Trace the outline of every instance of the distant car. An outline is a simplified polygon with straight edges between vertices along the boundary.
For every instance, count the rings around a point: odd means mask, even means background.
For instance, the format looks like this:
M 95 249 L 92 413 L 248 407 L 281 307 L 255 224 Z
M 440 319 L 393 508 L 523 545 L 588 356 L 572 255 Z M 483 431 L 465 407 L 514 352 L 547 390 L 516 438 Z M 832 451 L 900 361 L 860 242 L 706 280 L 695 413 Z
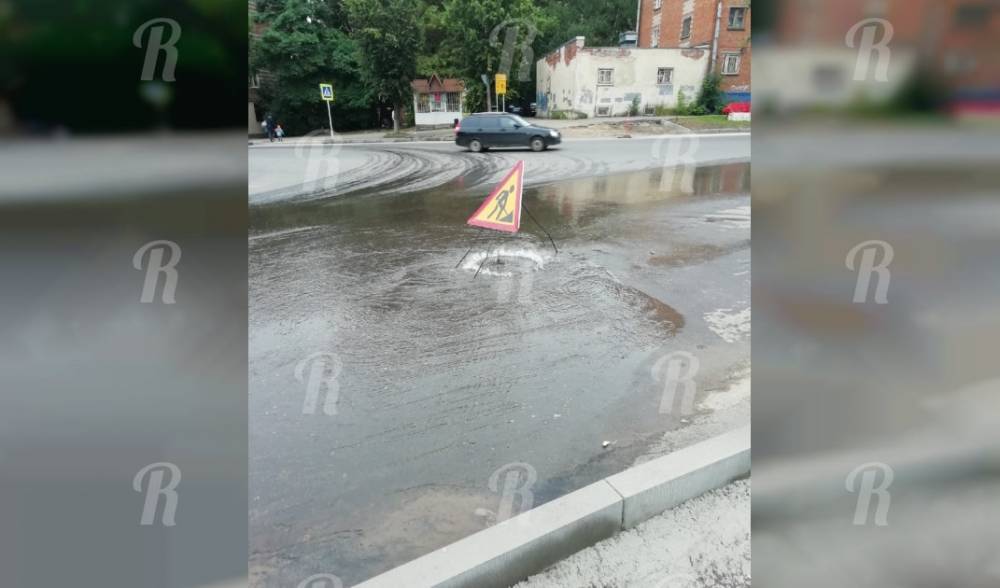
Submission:
M 537 105 L 535 102 L 531 102 L 524 113 L 521 113 L 534 118 L 537 114 Z
M 476 113 L 464 118 L 455 130 L 457 145 L 465 147 L 474 152 L 479 152 L 495 147 L 528 147 L 533 151 L 541 151 L 551 146 L 561 143 L 561 134 L 556 130 L 531 124 L 517 115 L 502 113 Z
M 510 104 L 506 106 L 506 112 L 511 114 L 515 114 L 519 115 L 524 114 L 524 110 L 522 106 L 514 104 Z

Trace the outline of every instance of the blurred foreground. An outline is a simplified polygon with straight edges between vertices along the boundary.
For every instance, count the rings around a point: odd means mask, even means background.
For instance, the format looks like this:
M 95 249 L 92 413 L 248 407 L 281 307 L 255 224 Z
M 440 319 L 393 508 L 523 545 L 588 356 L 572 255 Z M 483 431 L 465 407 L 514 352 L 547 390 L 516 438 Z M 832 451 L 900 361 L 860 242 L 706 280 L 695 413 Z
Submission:
M 246 269 L 245 139 L 241 133 L 181 135 L 163 134 L 52 141 L 7 141 L 0 149 L 0 262 L 5 276 L 0 319 L 0 475 L 0 517 L 4 531 L 0 541 L 0 585 L 22 588 L 70 585 L 83 587 L 134 586 L 190 588 L 245 578 L 247 534 Z M 156 495 L 153 475 L 135 477 L 156 463 L 174 467 L 178 502 L 170 515 L 168 494 Z M 143 483 L 157 500 L 148 521 Z M 175 280 L 156 268 L 173 264 Z
M 1000 483 L 1000 374 L 995 351 L 1000 329 L 998 258 L 1000 251 L 1000 172 L 1000 129 L 979 123 L 994 119 L 999 12 L 989 3 L 973 6 L 955 2 L 826 2 L 780 2 L 771 36 L 756 47 L 754 81 L 758 89 L 753 178 L 755 367 L 753 528 L 755 578 L 767 587 L 916 586 L 997 586 L 1000 582 L 995 546 L 1000 543 L 1000 512 L 995 505 Z M 861 71 L 858 47 L 844 42 L 852 26 L 866 19 L 879 19 L 877 35 L 891 25 L 895 35 L 883 57 L 878 51 Z M 769 75 L 781 69 L 787 83 Z

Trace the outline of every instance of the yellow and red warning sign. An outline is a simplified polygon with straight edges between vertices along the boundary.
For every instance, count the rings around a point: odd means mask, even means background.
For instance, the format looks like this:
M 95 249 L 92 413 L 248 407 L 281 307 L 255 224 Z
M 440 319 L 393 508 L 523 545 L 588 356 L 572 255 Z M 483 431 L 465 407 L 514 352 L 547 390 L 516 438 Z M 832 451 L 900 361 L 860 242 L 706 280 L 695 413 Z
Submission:
M 467 224 L 490 229 L 514 233 L 519 230 L 522 204 L 522 195 L 524 164 L 523 160 L 518 162 L 496 186 L 472 216 L 467 220 Z

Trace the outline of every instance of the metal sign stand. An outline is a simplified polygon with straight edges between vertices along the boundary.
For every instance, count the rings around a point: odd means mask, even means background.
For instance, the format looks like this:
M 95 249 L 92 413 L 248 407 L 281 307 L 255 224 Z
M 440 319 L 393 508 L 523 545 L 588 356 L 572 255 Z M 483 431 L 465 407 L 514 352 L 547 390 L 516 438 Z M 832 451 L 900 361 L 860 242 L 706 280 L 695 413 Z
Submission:
M 321 99 L 325 101 L 327 106 L 330 136 L 332 139 L 334 136 L 334 132 L 332 122 L 331 102 L 335 99 L 332 84 L 321 83 L 320 85 Z
M 331 101 L 326 101 L 326 104 L 328 112 L 328 117 L 330 133 L 330 137 L 333 138 L 334 134 L 332 123 L 332 113 L 330 105 Z

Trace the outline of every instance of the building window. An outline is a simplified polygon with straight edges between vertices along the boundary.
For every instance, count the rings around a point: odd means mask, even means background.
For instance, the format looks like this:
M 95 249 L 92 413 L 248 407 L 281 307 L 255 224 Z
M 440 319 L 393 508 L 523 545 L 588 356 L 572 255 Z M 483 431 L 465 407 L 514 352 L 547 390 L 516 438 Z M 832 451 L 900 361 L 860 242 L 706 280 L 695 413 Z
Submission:
M 672 83 L 672 78 L 673 68 L 662 68 L 657 68 L 657 85 L 667 85 Z
M 613 85 L 613 68 L 599 68 L 598 71 L 598 85 Z
M 446 104 L 444 98 L 445 94 L 439 92 L 432 95 L 431 106 L 433 112 L 444 112 Z
M 845 83 L 845 79 L 844 72 L 841 67 L 831 64 L 823 64 L 815 67 L 812 73 L 812 79 L 814 87 L 821 92 L 833 92 L 840 91 L 843 87 Z
M 655 48 L 659 46 L 660 30 L 660 25 L 656 25 L 652 27 L 650 47 Z
M 958 75 L 975 71 L 977 64 L 976 56 L 970 55 L 963 55 L 954 51 L 945 55 L 943 59 L 943 66 L 946 73 L 954 75 Z
M 457 92 L 448 92 L 447 95 L 447 111 L 452 112 L 461 112 L 461 94 Z
M 985 26 L 988 22 L 990 17 L 991 7 L 984 4 L 979 4 L 968 3 L 958 6 L 954 14 L 955 24 L 960 27 L 977 28 Z
M 681 28 L 680 39 L 687 39 L 690 37 L 692 20 L 692 16 L 688 16 L 683 19 Z
M 745 26 L 746 7 L 732 7 L 729 12 L 728 29 L 733 30 L 743 30 Z
M 736 75 L 739 73 L 741 56 L 738 54 L 732 53 L 732 54 L 723 54 L 723 62 L 722 71 L 723 75 Z
M 653 6 L 653 10 L 655 11 L 659 11 L 661 9 L 662 5 L 662 0 L 654 0 Z
M 417 113 L 430 113 L 430 94 L 422 93 L 418 95 Z

